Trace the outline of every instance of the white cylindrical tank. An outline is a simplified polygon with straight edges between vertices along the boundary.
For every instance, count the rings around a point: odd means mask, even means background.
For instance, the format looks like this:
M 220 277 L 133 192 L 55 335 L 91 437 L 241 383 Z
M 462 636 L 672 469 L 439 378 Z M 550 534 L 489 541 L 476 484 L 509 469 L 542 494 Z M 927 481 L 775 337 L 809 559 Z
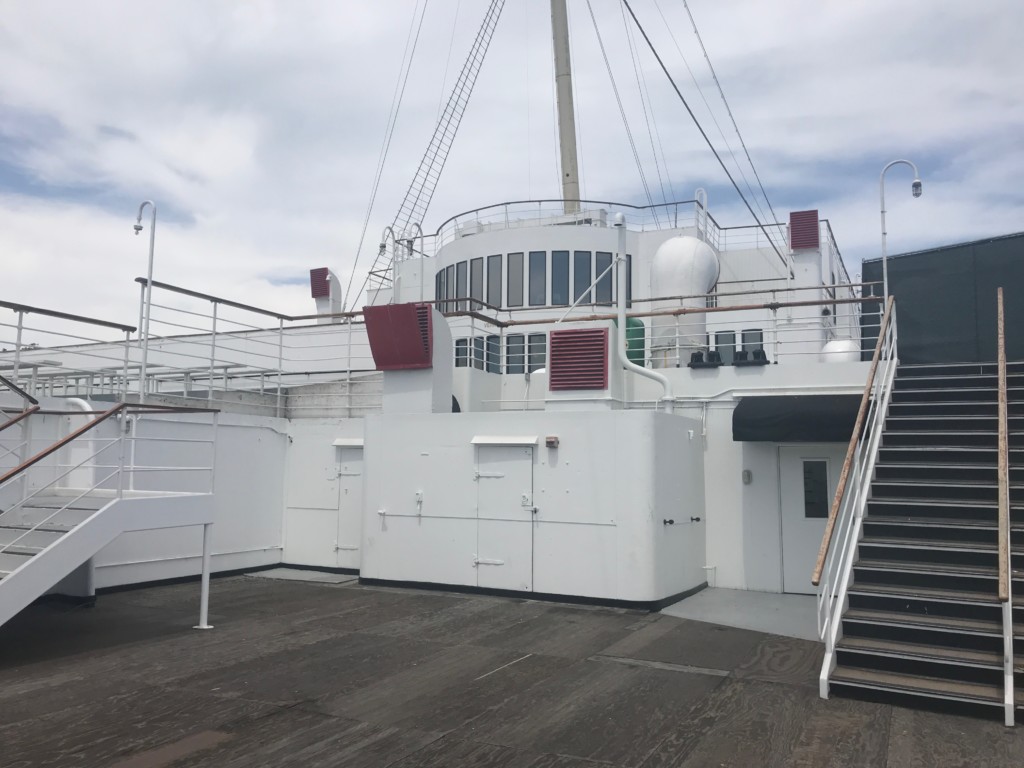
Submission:
M 861 351 L 859 341 L 848 339 L 835 339 L 826 343 L 821 351 L 820 358 L 822 362 L 858 362 L 861 358 Z
M 670 238 L 661 244 L 655 253 L 651 267 L 651 296 L 688 296 L 697 298 L 671 299 L 653 303 L 652 309 L 685 308 L 705 307 L 704 295 L 710 293 L 718 281 L 720 270 L 718 255 L 712 247 L 699 238 L 682 235 Z M 706 348 L 706 314 L 694 314 L 651 318 L 651 357 L 653 367 L 674 367 L 687 360 L 692 351 Z

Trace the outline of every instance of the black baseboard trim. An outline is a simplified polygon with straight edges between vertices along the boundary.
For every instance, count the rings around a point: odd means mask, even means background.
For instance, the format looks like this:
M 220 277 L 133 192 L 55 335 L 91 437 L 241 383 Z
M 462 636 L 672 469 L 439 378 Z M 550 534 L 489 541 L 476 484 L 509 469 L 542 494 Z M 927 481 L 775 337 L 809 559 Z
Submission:
M 699 592 L 708 587 L 706 581 L 693 588 L 653 601 L 637 601 L 567 595 L 562 594 L 529 592 L 427 582 L 391 580 L 359 577 L 359 584 L 367 586 L 374 586 L 417 589 L 421 590 L 481 595 L 560 603 L 618 608 L 654 612 Z
M 190 583 L 198 583 L 201 579 L 201 574 L 182 576 L 100 588 L 96 590 L 96 595 L 110 594 L 154 587 L 169 586 Z M 280 563 L 243 568 L 211 572 L 211 580 L 249 574 L 282 567 Z
M 360 570 L 353 568 L 332 567 L 287 563 L 281 563 L 276 567 L 287 568 L 297 570 L 312 571 L 344 575 L 358 575 Z
M 73 607 L 90 608 L 94 606 L 96 602 L 96 596 L 76 596 L 57 593 L 43 595 L 33 601 L 31 605 L 44 604 L 59 604 L 68 605 Z

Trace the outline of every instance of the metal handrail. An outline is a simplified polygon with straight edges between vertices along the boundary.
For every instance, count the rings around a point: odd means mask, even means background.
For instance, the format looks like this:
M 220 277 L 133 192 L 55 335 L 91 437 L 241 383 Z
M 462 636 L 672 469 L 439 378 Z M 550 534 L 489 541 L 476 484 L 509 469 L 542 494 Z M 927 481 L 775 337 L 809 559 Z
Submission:
M 831 545 L 841 503 L 845 493 L 855 453 L 859 444 L 881 354 L 889 325 L 895 297 L 889 296 L 876 344 L 853 431 L 843 465 L 816 562 L 811 582 L 815 586 L 819 586 L 827 555 Z
M 1007 394 L 1003 291 L 1001 287 L 997 290 L 997 344 L 998 366 L 998 514 L 999 601 L 1006 603 L 1010 598 L 1009 511 L 1008 449 L 1007 414 Z
M 1 432 L 27 418 L 33 414 L 40 411 L 40 406 L 35 404 L 12 417 L 0 425 L 0 432 Z
M 120 330 L 125 332 L 132 333 L 136 331 L 136 327 L 89 317 L 71 314 L 37 307 L 4 301 L 0 301 L 0 307 L 6 308 L 18 313 L 35 314 L 64 319 Z
M 32 405 L 38 405 L 38 400 L 21 388 L 16 384 L 0 374 L 0 383 L 6 386 L 16 394 Z

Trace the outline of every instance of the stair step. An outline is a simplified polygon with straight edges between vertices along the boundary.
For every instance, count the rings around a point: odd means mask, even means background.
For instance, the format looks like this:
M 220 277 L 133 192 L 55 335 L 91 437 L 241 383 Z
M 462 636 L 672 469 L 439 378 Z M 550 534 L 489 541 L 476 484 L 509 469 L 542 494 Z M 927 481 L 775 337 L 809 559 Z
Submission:
M 857 622 L 871 624 L 932 630 L 936 631 L 1002 637 L 1002 625 L 1000 621 L 960 617 L 951 617 L 917 614 L 907 614 L 871 609 L 851 608 L 843 616 L 843 621 Z M 1015 636 L 1024 632 L 1024 626 L 1015 625 L 1014 630 Z
M 29 526 L 0 526 L 0 549 L 17 542 L 15 546 L 34 549 L 42 549 L 56 541 L 64 535 L 65 531 L 32 530 Z
M 996 543 L 976 542 L 963 542 L 940 540 L 888 537 L 874 537 L 864 536 L 861 541 L 862 546 L 868 546 L 888 548 L 937 550 L 958 552 L 993 553 L 997 551 Z
M 868 516 L 864 518 L 864 524 L 872 524 L 896 526 L 937 528 L 954 530 L 959 529 L 998 531 L 998 524 L 996 518 L 959 518 L 931 517 L 923 514 L 919 516 L 896 515 Z M 1024 531 L 1024 523 L 1011 523 L 1011 531 Z
M 933 698 L 999 706 L 1003 705 L 1003 692 L 1000 686 L 957 680 L 952 680 L 853 667 L 837 666 L 830 678 L 831 683 L 870 689 L 922 696 Z
M 916 660 L 920 660 L 980 667 L 1001 670 L 1003 666 L 1002 654 L 997 651 L 989 651 L 966 648 L 957 648 L 916 643 L 910 643 L 887 639 L 854 636 L 841 638 L 836 648 L 852 652 Z
M 969 578 L 986 578 L 995 579 L 999 576 L 997 566 L 984 566 L 955 563 L 934 563 L 911 561 L 896 561 L 862 558 L 855 563 L 854 569 L 863 569 L 888 572 L 899 572 L 928 574 L 940 576 L 951 576 Z
M 929 600 L 962 604 L 987 605 L 999 605 L 997 594 L 984 591 L 973 591 L 944 589 L 938 588 L 866 583 L 855 583 L 849 587 L 849 594 L 890 597 L 904 597 L 914 600 Z M 1018 605 L 1018 600 L 1014 599 L 1014 604 Z
M 8 573 L 12 572 L 19 567 L 31 557 L 34 553 L 20 554 L 16 552 L 2 552 L 0 555 L 0 571 L 4 571 Z

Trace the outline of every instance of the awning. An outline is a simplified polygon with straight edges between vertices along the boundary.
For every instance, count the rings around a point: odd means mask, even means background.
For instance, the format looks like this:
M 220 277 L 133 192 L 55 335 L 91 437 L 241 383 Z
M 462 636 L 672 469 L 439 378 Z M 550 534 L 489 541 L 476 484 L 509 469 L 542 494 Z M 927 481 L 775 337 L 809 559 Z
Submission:
M 853 431 L 862 395 L 816 395 L 786 396 L 759 396 L 742 398 L 733 412 L 733 441 L 848 443 Z

